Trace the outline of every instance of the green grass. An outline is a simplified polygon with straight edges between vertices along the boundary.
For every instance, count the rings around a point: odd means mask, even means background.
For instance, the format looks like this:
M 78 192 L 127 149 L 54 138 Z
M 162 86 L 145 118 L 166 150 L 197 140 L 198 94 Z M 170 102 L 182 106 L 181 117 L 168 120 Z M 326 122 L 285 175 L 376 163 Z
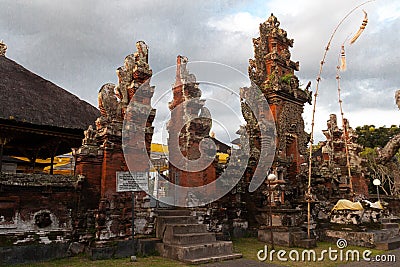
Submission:
M 125 266 L 146 267 L 153 266 L 166 267 L 185 266 L 189 266 L 180 262 L 158 256 L 144 257 L 138 257 L 137 262 L 130 262 L 130 258 L 117 259 L 101 260 L 93 261 L 83 256 L 77 256 L 77 257 L 55 260 L 49 262 L 14 265 L 12 266 L 19 267 L 42 267 L 46 266 L 57 267 L 79 267 L 83 266 L 88 267 L 121 267 Z
M 137 262 L 130 262 L 130 258 L 103 260 L 93 261 L 84 256 L 75 257 L 40 263 L 17 265 L 12 265 L 18 267 L 42 267 L 46 266 L 61 267 L 78 267 L 82 266 L 95 267 L 121 267 L 125 266 L 146 267 L 150 266 L 159 267 L 191 266 L 174 260 L 164 258 L 159 256 L 139 257 L 138 258 Z M 264 248 L 265 243 L 259 241 L 255 238 L 242 238 L 233 241 L 234 245 L 234 251 L 243 254 L 243 258 L 258 261 L 257 256 L 257 252 Z M 279 262 L 275 253 L 274 261 L 271 262 L 278 265 L 298 267 L 296 266 L 307 267 L 322 267 L 320 266 L 329 267 L 334 267 L 347 262 L 336 261 L 334 262 L 328 260 L 328 256 L 323 262 Z M 330 247 L 335 250 L 337 244 L 334 244 L 319 242 L 318 247 L 314 249 L 319 257 L 321 251 Z M 349 246 L 345 249 L 347 250 L 354 249 L 360 251 L 360 256 L 366 248 Z M 372 256 L 380 254 L 386 254 L 389 252 L 378 250 L 370 249 L 372 252 Z M 288 252 L 291 248 L 275 246 L 276 251 L 282 249 Z M 294 248 L 301 254 L 302 248 Z M 266 264 L 271 263 L 269 260 L 265 260 Z M 360 262 L 360 263 L 362 267 L 362 262 Z

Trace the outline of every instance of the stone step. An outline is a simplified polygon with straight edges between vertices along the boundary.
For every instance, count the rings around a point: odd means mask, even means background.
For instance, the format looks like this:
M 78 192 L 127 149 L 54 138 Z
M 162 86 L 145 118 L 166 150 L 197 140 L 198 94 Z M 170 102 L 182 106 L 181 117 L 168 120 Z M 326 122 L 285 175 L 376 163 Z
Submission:
M 376 245 L 375 249 L 386 250 L 391 250 L 395 249 L 400 248 L 400 237 L 395 237 L 397 238 L 393 238 L 386 240 L 388 241 L 380 242 L 376 243 Z
M 203 224 L 199 224 L 197 220 L 194 216 L 190 216 L 190 211 L 182 209 L 171 209 L 167 210 L 160 210 L 156 219 L 156 236 L 164 241 L 156 246 L 161 256 L 185 262 L 191 264 L 200 264 L 210 262 L 234 259 L 242 257 L 242 254 L 236 254 L 232 252 L 233 248 L 232 242 L 222 241 L 217 241 L 215 233 L 207 232 L 207 226 Z
M 298 231 L 296 232 L 291 232 L 292 236 L 294 240 L 294 241 L 303 240 L 301 239 L 306 239 L 307 237 L 307 232 L 303 231 Z
M 219 257 L 233 254 L 233 247 L 232 242 L 228 241 L 218 241 L 216 242 L 208 243 L 192 245 L 177 245 L 163 244 L 160 253 L 162 256 L 182 261 L 192 261 L 206 258 Z
M 199 233 L 203 233 L 207 232 L 207 225 L 203 224 L 167 224 L 166 227 L 165 231 L 165 235 L 172 235 L 170 236 L 177 234 L 184 234 Z
M 200 233 L 180 234 L 176 234 L 171 236 L 165 235 L 164 238 L 163 242 L 166 244 L 183 245 L 189 245 L 202 244 L 216 242 L 216 238 L 214 233 L 210 233 L 206 232 L 204 233 Z
M 262 229 L 258 230 L 258 240 L 271 244 L 271 237 L 275 245 L 278 245 L 290 247 L 301 247 L 306 248 L 315 247 L 316 243 L 315 239 L 308 239 L 307 233 L 303 231 L 298 231 L 297 229 L 293 229 L 296 231 L 282 231 L 280 229 L 272 228 L 272 236 L 270 229 Z
M 400 218 L 398 217 L 394 217 L 392 218 L 391 218 L 390 222 L 395 223 L 400 223 Z
M 316 239 L 302 239 L 298 241 L 297 242 L 296 246 L 303 248 L 308 248 L 306 249 L 313 248 L 317 247 Z
M 194 224 L 198 223 L 197 219 L 195 217 L 191 216 L 158 216 L 157 219 L 158 222 L 162 222 L 168 224 Z
M 214 257 L 209 257 L 197 259 L 189 260 L 188 260 L 183 261 L 189 264 L 203 264 L 212 262 L 216 262 L 228 260 L 238 259 L 242 257 L 242 254 L 236 253 L 232 253 L 232 254 L 216 256 Z
M 398 236 L 399 230 L 396 228 L 389 228 L 387 229 L 383 229 L 374 231 L 373 233 L 374 233 L 373 237 L 374 243 L 382 243 L 386 242 L 391 239 Z
M 400 223 L 400 218 L 398 217 L 392 217 L 390 218 L 382 218 L 381 221 L 383 223 Z
M 191 211 L 186 209 L 159 209 L 157 212 L 157 216 L 189 216 L 191 215 Z
M 307 232 L 303 231 L 297 231 L 295 232 L 291 232 L 291 237 L 293 241 L 293 245 L 297 247 L 306 248 L 312 248 L 316 247 L 316 239 L 314 238 L 310 238 L 309 240 Z
M 398 229 L 399 227 L 400 226 L 396 223 L 382 223 L 382 229 Z
M 163 239 L 164 233 L 166 229 L 166 226 L 172 224 L 176 225 L 177 224 L 194 224 L 198 223 L 196 218 L 192 216 L 158 216 L 156 219 L 156 237 L 160 239 Z

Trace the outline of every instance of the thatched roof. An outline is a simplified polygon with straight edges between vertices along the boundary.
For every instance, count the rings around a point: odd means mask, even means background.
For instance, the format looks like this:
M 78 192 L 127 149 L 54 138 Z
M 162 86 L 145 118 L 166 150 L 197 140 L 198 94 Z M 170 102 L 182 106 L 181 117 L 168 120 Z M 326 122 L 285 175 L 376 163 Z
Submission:
M 93 124 L 96 119 L 100 114 L 97 108 L 82 100 L 51 82 L 31 72 L 20 65 L 4 56 L 0 56 L 0 119 L 11 120 L 18 122 L 22 122 L 45 126 L 49 126 L 73 129 L 87 129 L 88 125 Z

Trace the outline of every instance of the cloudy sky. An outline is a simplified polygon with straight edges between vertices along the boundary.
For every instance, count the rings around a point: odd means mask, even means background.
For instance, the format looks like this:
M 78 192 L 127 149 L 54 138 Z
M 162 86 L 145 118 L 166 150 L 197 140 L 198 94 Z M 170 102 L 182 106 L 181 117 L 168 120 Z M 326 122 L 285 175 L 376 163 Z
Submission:
M 97 107 L 97 90 L 106 82 L 118 83 L 114 70 L 123 64 L 124 57 L 134 52 L 136 40 L 144 40 L 150 47 L 149 61 L 154 75 L 175 64 L 177 54 L 186 55 L 191 61 L 210 61 L 236 68 L 222 84 L 229 87 L 242 86 L 245 80 L 239 72 L 247 73 L 248 59 L 253 57 L 252 38 L 257 37 L 259 24 L 267 19 L 272 12 L 277 16 L 289 37 L 295 40 L 291 60 L 300 61 L 300 71 L 296 73 L 304 85 L 313 80 L 312 90 L 315 90 L 315 80 L 326 44 L 334 28 L 347 13 L 363 1 L 347 0 L 269 0 L 239 1 L 227 0 L 179 1 L 79 0 L 0 0 L 0 37 L 8 46 L 7 56 L 32 71 L 64 88 Z M 400 124 L 400 113 L 394 102 L 394 93 L 400 86 L 400 50 L 399 46 L 400 12 L 400 2 L 393 0 L 377 0 L 363 6 L 369 17 L 367 28 L 355 44 L 346 46 L 348 70 L 341 74 L 344 112 L 353 127 L 366 124 L 385 125 Z M 355 33 L 362 22 L 363 14 L 360 7 L 342 25 L 333 39 L 324 68 L 317 105 L 316 124 L 316 140 L 322 139 L 321 129 L 325 129 L 329 113 L 338 113 L 335 73 L 340 46 L 348 36 Z M 232 94 L 213 88 L 209 94 L 205 84 L 204 97 L 211 97 L 209 102 L 215 102 L 215 110 L 221 118 L 223 126 L 231 131 L 237 126 L 229 123 L 230 115 L 238 110 L 235 106 L 230 110 L 225 97 Z M 156 79 L 164 76 L 156 75 L 154 82 L 160 92 L 168 91 L 174 78 Z M 306 106 L 304 117 L 308 132 L 311 124 L 311 106 Z M 232 138 L 224 135 L 222 130 L 216 129 L 217 137 L 225 141 Z M 160 111 L 159 116 L 167 116 L 167 109 L 156 106 Z M 202 81 L 213 75 L 209 73 L 204 77 L 197 77 Z M 167 101 L 159 101 L 159 106 Z

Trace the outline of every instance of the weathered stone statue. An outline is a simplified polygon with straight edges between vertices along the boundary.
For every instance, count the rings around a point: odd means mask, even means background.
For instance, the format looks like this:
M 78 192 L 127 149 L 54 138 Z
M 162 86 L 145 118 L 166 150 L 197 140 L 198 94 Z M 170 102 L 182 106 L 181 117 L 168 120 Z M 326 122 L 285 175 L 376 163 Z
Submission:
M 395 93 L 395 100 L 396 104 L 400 110 L 400 90 L 397 90 Z
M 121 102 L 122 106 L 128 105 L 131 100 L 137 89 L 148 81 L 152 75 L 152 71 L 148 63 L 148 46 L 142 41 L 138 41 L 136 44 L 136 52 L 125 57 L 124 66 L 118 69 L 117 72 L 119 79 L 119 84 L 117 88 L 117 94 L 119 90 L 124 93 L 126 87 L 127 95 L 127 103 L 122 95 Z
M 92 125 L 89 125 L 88 129 L 84 131 L 84 139 L 82 140 L 82 144 L 83 146 L 88 145 L 96 145 L 96 139 L 95 141 L 96 132 L 93 128 Z
M 138 41 L 136 44 L 137 51 L 133 55 L 134 59 L 133 74 L 133 78 L 134 78 L 136 82 L 143 82 L 151 77 L 152 73 L 151 69 L 149 68 L 148 59 L 148 46 L 142 41 Z
M 132 81 L 132 74 L 124 67 L 119 67 L 116 72 L 118 77 L 118 84 L 115 89 L 117 97 L 120 99 L 120 102 L 123 110 L 125 110 L 129 102 L 128 93 L 128 88 Z
M 178 57 L 180 58 L 180 77 L 183 83 L 194 83 L 196 82 L 196 78 L 194 74 L 189 73 L 189 72 L 187 69 L 188 58 L 184 56 L 179 55 Z
M 100 90 L 98 94 L 98 102 L 101 115 L 101 116 L 104 121 L 121 120 L 122 116 L 120 110 L 116 94 L 115 93 L 115 85 L 111 83 L 106 83 L 108 84 L 103 85 Z
M 134 54 L 129 54 L 131 55 L 126 56 L 124 62 L 124 66 L 127 71 L 131 73 L 133 70 L 135 63 L 135 59 Z
M 148 48 L 144 41 L 138 41 L 136 44 L 137 52 L 135 52 L 135 61 L 138 62 L 148 63 Z
M 0 56 L 5 56 L 7 48 L 7 46 L 1 39 L 0 44 Z

